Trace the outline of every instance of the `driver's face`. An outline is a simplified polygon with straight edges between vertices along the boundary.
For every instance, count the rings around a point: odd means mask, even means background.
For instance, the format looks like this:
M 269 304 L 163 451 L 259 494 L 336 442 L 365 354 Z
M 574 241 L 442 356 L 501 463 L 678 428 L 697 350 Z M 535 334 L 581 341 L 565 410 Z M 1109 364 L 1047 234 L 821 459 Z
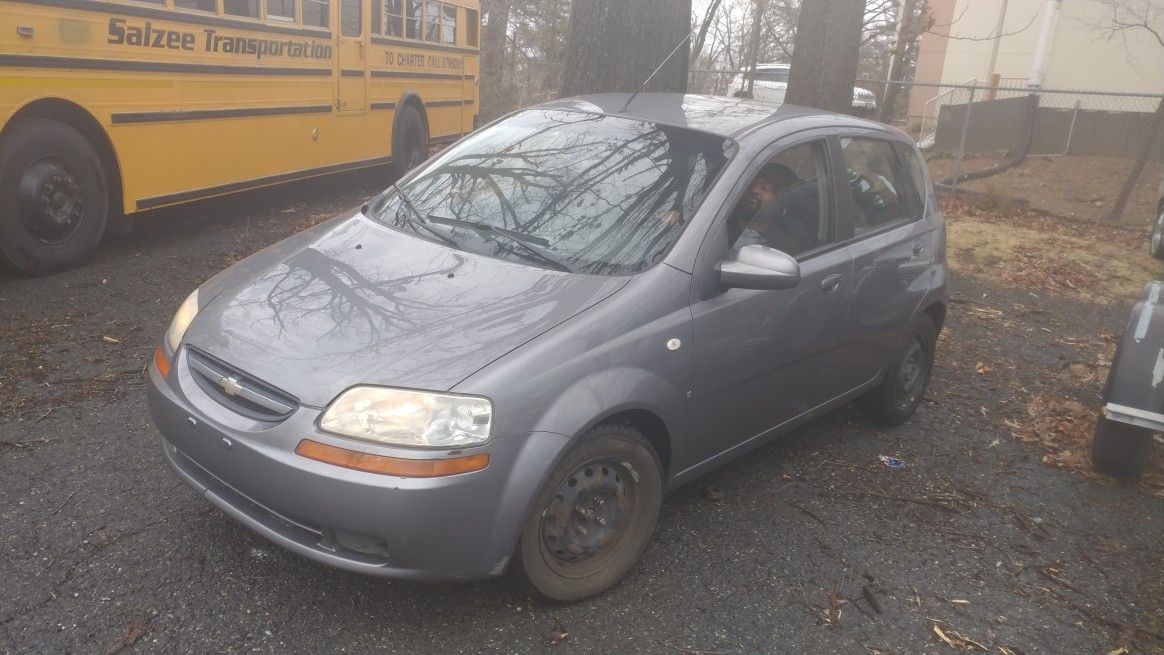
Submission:
M 766 178 L 760 177 L 753 181 L 741 202 L 741 206 L 748 212 L 757 212 L 770 203 L 777 197 L 778 190 L 774 184 Z

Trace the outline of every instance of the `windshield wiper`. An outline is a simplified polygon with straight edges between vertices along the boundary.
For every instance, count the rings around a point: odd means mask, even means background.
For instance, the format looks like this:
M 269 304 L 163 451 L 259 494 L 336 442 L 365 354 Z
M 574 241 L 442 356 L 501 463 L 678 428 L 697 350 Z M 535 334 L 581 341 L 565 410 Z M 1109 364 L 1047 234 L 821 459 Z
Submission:
M 574 273 L 574 269 L 565 263 L 556 255 L 545 249 L 550 243 L 543 238 L 492 225 L 484 222 L 473 221 L 430 214 L 427 219 L 432 222 L 468 228 L 486 236 L 499 236 L 526 249 L 557 270 Z
M 402 202 L 401 204 L 407 207 L 412 216 L 409 220 L 410 224 L 423 229 L 427 232 L 436 237 L 451 247 L 461 250 L 460 246 L 453 238 L 431 226 L 428 220 L 413 204 L 403 190 L 394 181 L 390 185 L 397 193 Z

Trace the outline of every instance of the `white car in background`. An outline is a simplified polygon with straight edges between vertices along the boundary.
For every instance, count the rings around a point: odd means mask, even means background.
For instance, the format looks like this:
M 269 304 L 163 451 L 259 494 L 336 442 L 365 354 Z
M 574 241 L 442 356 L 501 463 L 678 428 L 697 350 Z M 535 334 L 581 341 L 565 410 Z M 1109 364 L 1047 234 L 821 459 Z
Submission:
M 756 77 L 752 95 L 755 100 L 783 104 L 788 83 L 790 64 L 757 64 Z M 852 102 L 853 114 L 860 116 L 868 116 L 874 114 L 877 108 L 876 98 L 872 91 L 854 86 Z M 741 97 L 746 94 L 749 71 L 745 70 L 738 73 L 732 80 L 728 88 L 728 95 L 732 97 Z

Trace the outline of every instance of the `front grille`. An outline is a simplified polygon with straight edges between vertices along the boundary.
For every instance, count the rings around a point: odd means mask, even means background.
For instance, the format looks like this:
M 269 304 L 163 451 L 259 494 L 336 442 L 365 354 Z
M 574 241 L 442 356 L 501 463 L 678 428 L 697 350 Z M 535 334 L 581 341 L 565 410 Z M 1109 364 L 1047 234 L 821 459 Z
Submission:
M 194 380 L 204 392 L 221 404 L 244 416 L 258 420 L 277 421 L 286 418 L 297 408 L 298 402 L 294 397 L 267 384 L 214 357 L 187 346 L 188 364 Z

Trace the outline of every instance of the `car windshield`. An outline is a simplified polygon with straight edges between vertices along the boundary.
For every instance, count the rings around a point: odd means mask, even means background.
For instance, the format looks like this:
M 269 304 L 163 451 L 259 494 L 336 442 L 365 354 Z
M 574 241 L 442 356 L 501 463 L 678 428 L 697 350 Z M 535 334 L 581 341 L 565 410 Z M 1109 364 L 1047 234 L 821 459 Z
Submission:
M 566 111 L 532 110 L 514 115 L 448 149 L 397 190 L 390 190 L 369 214 L 391 226 L 468 251 L 537 266 L 591 274 L 622 275 L 638 272 L 658 262 L 670 249 L 735 150 L 734 142 L 721 136 L 629 118 Z

